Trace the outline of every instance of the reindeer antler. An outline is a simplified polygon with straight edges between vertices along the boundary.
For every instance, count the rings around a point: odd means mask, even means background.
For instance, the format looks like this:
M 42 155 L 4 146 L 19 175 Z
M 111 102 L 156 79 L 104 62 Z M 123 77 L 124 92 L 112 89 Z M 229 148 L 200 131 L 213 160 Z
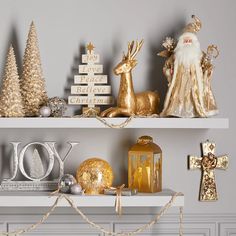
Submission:
M 140 42 L 136 41 L 136 47 L 134 51 L 135 52 L 132 52 L 134 47 L 135 42 L 133 41 L 130 43 L 129 41 L 128 46 L 128 50 L 126 58 L 129 60 L 134 59 L 134 58 L 140 50 L 144 42 L 142 39 Z
M 130 42 L 132 43 L 128 42 L 128 50 L 126 58 L 129 60 L 131 59 L 131 53 L 133 49 L 134 45 L 134 41 Z
M 134 51 L 131 56 L 131 59 L 133 59 L 137 54 L 140 50 L 144 42 L 144 40 L 139 41 L 141 42 L 136 41 L 136 47 Z

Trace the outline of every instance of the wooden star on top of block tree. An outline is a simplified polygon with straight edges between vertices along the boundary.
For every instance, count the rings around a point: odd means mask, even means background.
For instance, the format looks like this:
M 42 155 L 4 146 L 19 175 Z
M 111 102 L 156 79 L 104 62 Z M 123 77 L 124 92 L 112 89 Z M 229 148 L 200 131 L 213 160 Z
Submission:
M 92 54 L 93 51 L 95 47 L 91 42 L 86 46 L 88 47 L 86 47 L 88 52 L 90 53 L 88 54 Z

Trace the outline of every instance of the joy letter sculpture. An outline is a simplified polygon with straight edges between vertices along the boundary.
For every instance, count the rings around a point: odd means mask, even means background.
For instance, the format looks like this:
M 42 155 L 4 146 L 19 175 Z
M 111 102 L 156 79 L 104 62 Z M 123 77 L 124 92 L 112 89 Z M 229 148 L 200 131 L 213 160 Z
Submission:
M 11 142 L 13 147 L 13 151 L 12 170 L 11 177 L 3 180 L 0 184 L 0 191 L 49 191 L 54 190 L 58 188 L 58 182 L 64 174 L 64 163 L 74 147 L 79 144 L 76 142 L 66 142 L 69 144 L 69 148 L 67 152 L 64 157 L 59 154 L 56 148 L 56 142 L 32 142 L 22 147 L 20 147 L 21 142 Z M 31 148 L 31 146 L 39 146 L 45 150 L 47 155 L 40 156 L 37 148 L 35 148 L 32 156 L 26 154 L 27 150 Z M 52 173 L 57 161 L 56 169 L 58 166 L 57 176 L 54 176 L 53 180 L 48 179 Z M 17 176 L 19 172 L 23 175 L 26 180 L 17 180 Z M 31 162 L 28 163 L 29 170 L 25 167 L 27 160 Z M 43 162 L 47 162 L 47 167 L 45 170 L 44 167 Z
M 128 50 L 127 55 L 124 55 L 122 60 L 114 69 L 114 73 L 117 75 L 121 75 L 120 86 L 117 101 L 117 107 L 113 107 L 109 108 L 101 113 L 101 117 L 107 117 L 128 116 L 136 115 L 145 116 L 159 113 L 158 112 L 158 107 L 160 99 L 158 93 L 150 91 L 146 91 L 141 93 L 135 94 L 133 86 L 132 77 L 132 69 L 137 65 L 137 61 L 135 57 L 140 50 L 143 44 L 143 40 L 140 42 L 136 42 L 136 46 L 134 41 L 128 44 Z M 135 44 L 135 49 L 133 48 Z

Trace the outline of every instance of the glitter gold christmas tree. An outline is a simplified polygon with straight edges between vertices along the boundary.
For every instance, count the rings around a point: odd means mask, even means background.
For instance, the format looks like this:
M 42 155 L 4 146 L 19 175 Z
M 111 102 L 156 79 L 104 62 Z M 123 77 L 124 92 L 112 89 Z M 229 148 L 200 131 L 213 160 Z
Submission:
M 22 99 L 21 95 L 19 77 L 17 69 L 16 60 L 13 47 L 11 46 L 10 46 L 7 57 L 3 79 L 1 94 L 0 98 L 1 104 L 1 116 L 6 117 L 23 117 L 24 115 L 24 111 Z
M 26 116 L 37 116 L 39 112 L 40 107 L 45 104 L 46 104 L 47 100 L 47 95 L 45 87 L 45 82 L 42 71 L 41 63 L 36 30 L 34 23 L 32 22 L 31 24 L 26 47 L 23 62 L 23 71 L 21 80 L 21 84 L 22 94 L 25 110 Z

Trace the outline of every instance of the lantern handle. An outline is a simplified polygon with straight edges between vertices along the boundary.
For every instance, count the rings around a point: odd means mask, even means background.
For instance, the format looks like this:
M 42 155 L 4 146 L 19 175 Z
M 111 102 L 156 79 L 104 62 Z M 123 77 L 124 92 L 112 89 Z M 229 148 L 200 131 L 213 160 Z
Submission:
M 137 143 L 143 145 L 145 145 L 153 142 L 153 138 L 149 136 L 142 136 L 138 138 Z

